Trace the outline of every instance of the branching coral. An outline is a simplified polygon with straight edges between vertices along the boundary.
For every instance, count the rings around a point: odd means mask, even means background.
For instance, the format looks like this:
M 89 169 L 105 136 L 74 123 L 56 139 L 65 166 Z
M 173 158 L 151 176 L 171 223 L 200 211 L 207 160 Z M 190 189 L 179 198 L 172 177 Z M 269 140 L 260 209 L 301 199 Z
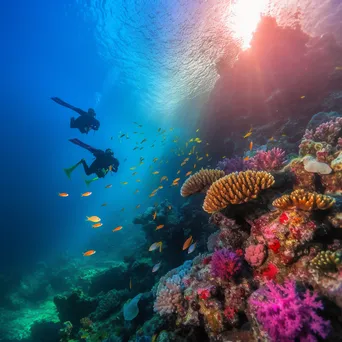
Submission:
M 188 178 L 184 183 L 181 189 L 181 197 L 187 197 L 200 192 L 206 192 L 209 187 L 216 181 L 222 177 L 225 176 L 225 172 L 221 170 L 207 169 L 202 169 L 193 175 Z
M 329 196 L 324 195 L 313 192 L 308 192 L 302 189 L 294 191 L 289 195 L 284 195 L 277 199 L 272 202 L 273 206 L 279 208 L 283 210 L 293 209 L 295 208 L 307 211 L 318 210 L 316 209 L 325 210 L 333 206 L 335 202 L 335 199 Z
M 236 174 L 230 174 L 214 182 L 208 190 L 204 202 L 203 209 L 209 213 L 213 213 L 226 207 L 230 204 L 241 204 L 257 197 L 261 190 L 271 187 L 274 183 L 274 177 L 269 173 L 262 171 L 257 172 L 255 171 L 247 171 Z
M 252 294 L 249 300 L 250 309 L 255 316 L 262 330 L 265 331 L 272 342 L 284 342 L 297 340 L 302 341 L 317 341 L 317 336 L 324 338 L 328 335 L 330 327 L 330 323 L 322 318 L 317 314 L 317 310 L 323 310 L 323 305 L 316 293 L 312 293 L 307 289 L 304 294 L 297 291 L 295 282 L 288 281 L 282 286 L 270 282 Z
M 211 261 L 211 271 L 212 275 L 219 278 L 223 280 L 229 280 L 239 272 L 242 266 L 241 259 L 236 253 L 229 249 L 225 248 L 214 252 Z
M 251 158 L 245 162 L 246 168 L 254 170 L 266 171 L 270 172 L 280 170 L 284 166 L 285 162 L 285 151 L 279 148 L 274 148 L 268 151 L 259 151 Z

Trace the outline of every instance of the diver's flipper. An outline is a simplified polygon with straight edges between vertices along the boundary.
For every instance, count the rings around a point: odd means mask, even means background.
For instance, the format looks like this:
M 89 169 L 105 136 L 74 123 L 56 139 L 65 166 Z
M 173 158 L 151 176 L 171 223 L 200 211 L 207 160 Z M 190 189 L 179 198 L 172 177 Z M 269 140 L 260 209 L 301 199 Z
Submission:
M 81 161 L 79 162 L 73 166 L 69 168 L 65 168 L 64 171 L 68 178 L 71 179 L 71 173 L 82 163 Z
M 96 177 L 94 178 L 89 180 L 85 180 L 86 185 L 88 186 L 94 181 L 98 180 L 100 178 Z
M 52 100 L 58 104 L 71 109 L 74 110 L 77 108 L 67 103 L 61 99 L 57 97 L 51 97 L 51 101 Z
M 88 150 L 90 152 L 95 155 L 95 156 L 99 154 L 103 154 L 104 152 L 102 150 L 91 147 L 91 146 L 84 143 L 78 139 L 76 138 L 72 139 L 69 139 L 69 141 L 83 148 Z

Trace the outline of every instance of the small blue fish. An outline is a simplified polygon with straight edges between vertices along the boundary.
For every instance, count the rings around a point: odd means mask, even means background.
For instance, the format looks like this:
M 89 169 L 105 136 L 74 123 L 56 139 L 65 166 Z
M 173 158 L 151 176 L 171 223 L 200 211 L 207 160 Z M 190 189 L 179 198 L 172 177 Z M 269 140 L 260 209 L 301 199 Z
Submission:
M 158 264 L 157 262 L 156 266 L 155 264 L 152 270 L 152 273 L 157 272 L 159 270 L 161 263 L 160 261 Z
M 196 247 L 196 242 L 194 243 L 190 246 L 188 250 L 188 254 L 192 253 L 195 249 Z

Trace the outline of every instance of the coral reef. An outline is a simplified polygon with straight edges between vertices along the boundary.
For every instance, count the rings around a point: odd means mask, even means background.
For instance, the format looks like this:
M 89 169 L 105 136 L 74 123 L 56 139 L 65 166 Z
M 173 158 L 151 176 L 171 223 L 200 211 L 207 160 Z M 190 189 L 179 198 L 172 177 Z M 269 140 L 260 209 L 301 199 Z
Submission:
M 256 198 L 261 190 L 266 189 L 272 186 L 274 182 L 273 176 L 266 172 L 247 171 L 236 174 L 231 174 L 224 177 L 213 183 L 208 190 L 204 201 L 203 208 L 206 212 L 211 213 L 218 211 L 225 208 L 230 204 L 238 204 L 246 202 L 254 198 Z
M 246 169 L 271 172 L 272 171 L 276 171 L 281 169 L 284 165 L 286 160 L 285 157 L 285 151 L 276 147 L 268 151 L 257 151 L 255 155 L 251 158 L 245 161 Z
M 184 183 L 181 188 L 181 196 L 186 197 L 190 196 L 196 193 L 202 192 L 206 192 L 209 187 L 216 181 L 225 175 L 224 171 L 211 169 L 202 169 L 188 178 Z
M 264 245 L 262 244 L 259 244 L 255 245 L 251 245 L 245 249 L 245 259 L 250 265 L 254 267 L 258 267 L 261 266 L 264 261 L 266 257 L 266 250 Z
M 242 265 L 240 257 L 233 251 L 226 248 L 215 251 L 213 255 L 211 261 L 211 272 L 214 277 L 217 277 L 223 280 L 228 280 L 237 274 L 240 270 Z
M 313 192 L 309 192 L 302 189 L 294 191 L 289 195 L 285 195 L 273 201 L 273 206 L 279 208 L 283 210 L 293 209 L 295 208 L 307 211 L 318 210 L 316 209 L 325 210 L 333 206 L 336 200 L 332 197 L 320 194 Z
M 245 171 L 246 169 L 246 165 L 242 157 L 236 157 L 234 158 L 225 158 L 221 161 L 219 161 L 217 165 L 217 169 L 222 170 L 226 173 L 224 174 L 229 174 L 235 172 Z

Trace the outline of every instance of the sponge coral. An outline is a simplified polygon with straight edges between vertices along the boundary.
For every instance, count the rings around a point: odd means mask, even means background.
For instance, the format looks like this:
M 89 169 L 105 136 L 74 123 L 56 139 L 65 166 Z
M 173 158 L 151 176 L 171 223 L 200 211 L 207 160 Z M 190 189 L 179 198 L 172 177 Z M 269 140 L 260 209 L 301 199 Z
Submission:
M 211 263 L 211 271 L 212 275 L 219 278 L 223 280 L 229 280 L 240 271 L 242 265 L 240 257 L 236 253 L 229 249 L 225 248 L 220 250 L 215 251 L 212 256 Z
M 251 245 L 245 249 L 245 258 L 248 263 L 253 267 L 257 267 L 261 266 L 265 259 L 266 255 L 265 247 L 263 244 Z
M 317 314 L 317 310 L 323 310 L 323 305 L 316 293 L 311 293 L 308 289 L 303 294 L 297 291 L 295 282 L 291 281 L 287 281 L 283 286 L 270 282 L 252 294 L 249 300 L 249 305 L 251 309 L 262 329 L 268 334 L 270 341 L 278 342 L 299 341 L 317 341 L 317 337 L 326 338 L 330 329 L 330 323 L 322 318 Z

